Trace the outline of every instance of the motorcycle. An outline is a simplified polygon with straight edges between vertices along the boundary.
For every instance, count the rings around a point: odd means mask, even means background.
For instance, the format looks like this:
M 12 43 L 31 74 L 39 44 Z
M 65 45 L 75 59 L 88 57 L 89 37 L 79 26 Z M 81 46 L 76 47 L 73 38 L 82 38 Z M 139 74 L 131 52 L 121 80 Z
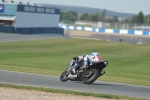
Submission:
M 66 69 L 60 76 L 60 80 L 63 82 L 65 82 L 69 80 L 72 81 L 81 81 L 85 84 L 91 84 L 99 77 L 105 74 L 105 71 L 102 70 L 108 65 L 108 61 L 101 60 L 89 62 L 89 63 L 87 68 L 82 68 L 83 62 L 82 60 L 80 61 L 77 60 L 77 57 L 74 57 L 74 59 L 75 59 L 78 66 L 76 69 L 76 73 L 73 73 L 71 70 L 71 66 Z

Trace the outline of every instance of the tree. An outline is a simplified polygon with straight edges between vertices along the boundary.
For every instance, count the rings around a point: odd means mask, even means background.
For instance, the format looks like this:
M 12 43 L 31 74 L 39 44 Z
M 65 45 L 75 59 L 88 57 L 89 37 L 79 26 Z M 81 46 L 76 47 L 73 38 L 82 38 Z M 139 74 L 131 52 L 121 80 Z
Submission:
M 65 16 L 66 13 L 62 11 L 60 13 L 60 19 L 61 21 L 64 20 Z
M 99 9 L 96 9 L 95 14 L 91 15 L 92 18 L 93 16 L 92 21 L 100 21 L 100 18 Z M 95 18 L 97 19 L 94 19 Z
M 61 12 L 60 16 L 61 15 L 60 19 L 61 17 L 61 20 L 73 21 L 73 22 L 77 20 L 78 20 L 78 13 L 77 13 L 73 11 L 70 11 L 66 12 Z
M 118 23 L 118 17 L 117 16 L 113 16 L 112 22 L 114 23 Z
M 141 10 L 137 16 L 137 23 L 142 24 L 144 24 L 144 16 L 142 11 Z
M 76 21 L 78 18 L 78 13 L 77 13 L 74 11 L 70 11 L 68 12 L 67 13 L 68 19 L 74 21 Z
M 92 21 L 99 21 L 99 16 L 95 15 L 96 14 L 92 14 L 89 16 L 89 20 Z
M 124 23 L 129 24 L 131 22 L 129 18 L 126 18 L 124 21 Z
M 104 9 L 101 14 L 100 21 L 104 22 L 106 17 L 106 10 Z
M 89 14 L 87 13 L 85 13 L 81 15 L 80 20 L 88 20 L 89 18 Z
M 150 24 L 150 15 L 146 15 L 148 16 L 145 16 L 145 22 L 146 24 Z
M 112 23 L 112 19 L 110 17 L 109 19 L 108 17 L 107 22 Z
M 136 15 L 131 18 L 131 23 L 134 23 L 134 25 L 137 21 L 137 16 Z

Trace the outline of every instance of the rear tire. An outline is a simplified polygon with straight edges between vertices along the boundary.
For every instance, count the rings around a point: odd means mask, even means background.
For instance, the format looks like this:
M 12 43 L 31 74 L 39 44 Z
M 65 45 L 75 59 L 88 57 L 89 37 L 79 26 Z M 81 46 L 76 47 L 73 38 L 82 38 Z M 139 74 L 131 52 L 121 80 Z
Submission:
M 68 77 L 68 73 L 67 75 L 66 71 L 65 71 L 61 74 L 60 79 L 62 82 L 66 82 L 69 78 Z
M 91 84 L 98 78 L 100 74 L 99 70 L 95 69 L 90 69 L 91 72 L 92 70 L 92 75 L 89 77 L 88 78 L 84 77 L 83 78 L 83 83 L 86 84 Z

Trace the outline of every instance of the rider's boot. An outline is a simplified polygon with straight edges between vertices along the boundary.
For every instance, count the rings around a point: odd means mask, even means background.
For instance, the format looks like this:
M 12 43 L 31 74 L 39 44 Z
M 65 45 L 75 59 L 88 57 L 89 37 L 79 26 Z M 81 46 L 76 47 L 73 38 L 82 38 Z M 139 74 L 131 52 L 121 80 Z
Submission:
M 88 66 L 83 66 L 82 69 L 84 69 L 88 68 Z
M 76 70 L 74 69 L 72 69 L 71 72 L 72 75 L 76 74 Z

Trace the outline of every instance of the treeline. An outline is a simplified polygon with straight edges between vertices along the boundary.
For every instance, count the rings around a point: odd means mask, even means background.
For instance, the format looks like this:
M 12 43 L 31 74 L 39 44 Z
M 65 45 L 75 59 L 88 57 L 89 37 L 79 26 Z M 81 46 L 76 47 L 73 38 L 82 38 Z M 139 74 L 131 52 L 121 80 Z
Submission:
M 136 15 L 131 18 L 119 18 L 118 16 L 114 16 L 112 17 L 106 16 L 107 11 L 105 9 L 101 12 L 103 13 L 99 13 L 97 10 L 95 14 L 91 14 L 85 13 L 81 15 L 80 16 L 77 12 L 73 11 L 63 12 L 61 10 L 60 19 L 61 21 L 74 23 L 75 21 L 80 20 L 88 21 L 92 21 L 99 22 L 97 21 L 101 22 L 114 23 L 119 23 L 134 24 L 150 24 L 150 15 L 144 16 L 143 12 L 141 11 Z

